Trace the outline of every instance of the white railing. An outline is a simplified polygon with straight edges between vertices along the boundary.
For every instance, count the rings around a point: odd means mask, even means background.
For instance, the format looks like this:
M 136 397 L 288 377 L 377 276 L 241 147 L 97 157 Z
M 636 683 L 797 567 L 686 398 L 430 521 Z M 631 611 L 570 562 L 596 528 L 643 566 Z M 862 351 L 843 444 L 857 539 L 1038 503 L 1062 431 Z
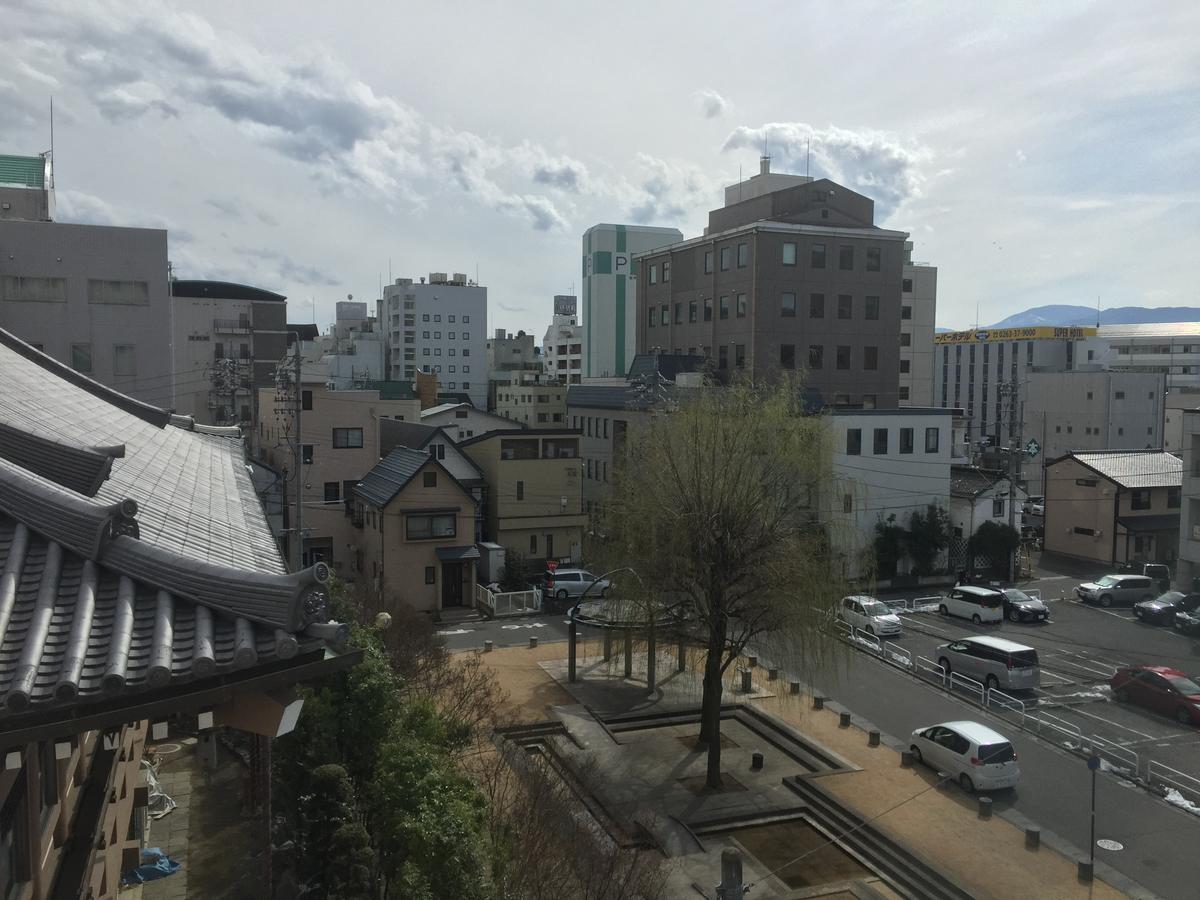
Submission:
M 1090 750 L 1102 758 L 1106 759 L 1115 770 L 1132 778 L 1140 776 L 1140 758 L 1136 752 L 1093 735 L 1089 735 L 1085 742 L 1085 748 Z
M 1019 699 L 995 689 L 987 690 L 986 701 L 987 707 L 1001 715 L 1006 715 L 1014 717 L 1017 724 L 1023 728 L 1026 712 L 1025 703 Z
M 525 614 L 541 610 L 541 592 L 536 590 L 494 593 L 478 583 L 475 587 L 475 606 L 491 616 L 498 617 Z
M 949 687 L 951 691 L 958 689 L 970 694 L 973 702 L 977 701 L 980 706 L 985 706 L 985 695 L 986 689 L 983 683 L 951 671 L 949 678 Z
M 882 655 L 890 661 L 907 669 L 913 669 L 913 659 L 912 652 L 907 648 L 902 647 L 890 641 L 884 641 L 882 648 Z
M 1195 805 L 1200 805 L 1200 780 L 1156 761 L 1150 760 L 1147 767 L 1147 780 L 1153 785 L 1163 788 L 1175 790 L 1187 801 Z
M 915 662 L 914 669 L 917 673 L 927 677 L 932 676 L 938 682 L 944 685 L 945 679 L 945 671 L 944 667 L 928 658 L 918 655 Z
M 1041 737 L 1047 738 L 1070 749 L 1081 749 L 1084 743 L 1081 729 L 1078 726 L 1040 710 L 1035 714 L 1028 714 L 1025 718 L 1025 728 Z

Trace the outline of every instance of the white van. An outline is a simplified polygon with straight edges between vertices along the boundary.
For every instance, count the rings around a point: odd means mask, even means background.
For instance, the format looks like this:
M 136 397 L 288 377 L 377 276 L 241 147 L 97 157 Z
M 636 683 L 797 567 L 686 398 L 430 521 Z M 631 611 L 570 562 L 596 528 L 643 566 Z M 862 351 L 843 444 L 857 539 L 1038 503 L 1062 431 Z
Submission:
M 955 586 L 939 603 L 939 612 L 943 615 L 952 615 L 971 620 L 974 624 L 997 623 L 1003 621 L 1003 595 L 1000 591 L 990 588 L 968 585 Z
M 900 636 L 902 629 L 901 622 L 898 616 L 886 605 L 873 597 L 861 595 L 843 597 L 836 619 L 847 623 L 854 628 L 872 635 L 881 636 Z
M 937 648 L 938 663 L 948 674 L 957 673 L 983 683 L 989 689 L 996 688 L 1030 690 L 1040 687 L 1040 664 L 1036 649 L 1002 638 L 987 636 L 970 636 L 941 645 Z

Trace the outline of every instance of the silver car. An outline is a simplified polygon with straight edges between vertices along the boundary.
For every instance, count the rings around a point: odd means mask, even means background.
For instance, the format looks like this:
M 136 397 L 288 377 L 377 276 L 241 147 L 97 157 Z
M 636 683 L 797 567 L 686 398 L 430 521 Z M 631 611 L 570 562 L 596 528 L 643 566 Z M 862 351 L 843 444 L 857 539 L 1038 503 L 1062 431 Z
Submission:
M 552 573 L 548 573 L 544 589 L 545 596 L 561 603 L 581 598 L 586 590 L 588 599 L 598 599 L 606 595 L 611 583 L 605 579 L 599 579 L 588 571 L 579 569 L 559 568 Z
M 1109 607 L 1113 605 L 1131 605 L 1146 600 L 1152 600 L 1158 593 L 1157 588 L 1152 578 L 1142 575 L 1132 575 L 1113 574 L 1106 575 L 1094 582 L 1083 583 L 1075 589 L 1077 596 L 1085 602 L 1099 603 L 1102 607 Z

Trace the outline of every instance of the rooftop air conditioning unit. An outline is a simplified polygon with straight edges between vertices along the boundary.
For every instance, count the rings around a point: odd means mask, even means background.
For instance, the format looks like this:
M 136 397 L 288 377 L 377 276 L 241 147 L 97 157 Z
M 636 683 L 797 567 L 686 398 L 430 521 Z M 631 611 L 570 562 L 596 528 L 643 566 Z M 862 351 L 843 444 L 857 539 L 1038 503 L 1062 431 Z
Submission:
M 429 284 L 445 284 L 447 281 L 447 274 L 443 272 L 432 272 L 429 276 Z
M 465 285 L 467 281 L 467 275 L 464 273 L 454 273 L 452 277 L 452 283 L 460 285 Z

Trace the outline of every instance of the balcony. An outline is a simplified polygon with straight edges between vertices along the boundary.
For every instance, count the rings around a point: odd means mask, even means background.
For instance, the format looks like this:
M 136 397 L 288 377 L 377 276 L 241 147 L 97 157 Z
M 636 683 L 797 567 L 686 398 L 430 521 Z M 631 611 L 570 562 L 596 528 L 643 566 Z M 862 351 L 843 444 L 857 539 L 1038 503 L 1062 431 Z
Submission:
M 251 322 L 247 319 L 231 319 L 215 318 L 213 321 L 213 329 L 214 333 L 223 334 L 249 334 L 252 330 Z

